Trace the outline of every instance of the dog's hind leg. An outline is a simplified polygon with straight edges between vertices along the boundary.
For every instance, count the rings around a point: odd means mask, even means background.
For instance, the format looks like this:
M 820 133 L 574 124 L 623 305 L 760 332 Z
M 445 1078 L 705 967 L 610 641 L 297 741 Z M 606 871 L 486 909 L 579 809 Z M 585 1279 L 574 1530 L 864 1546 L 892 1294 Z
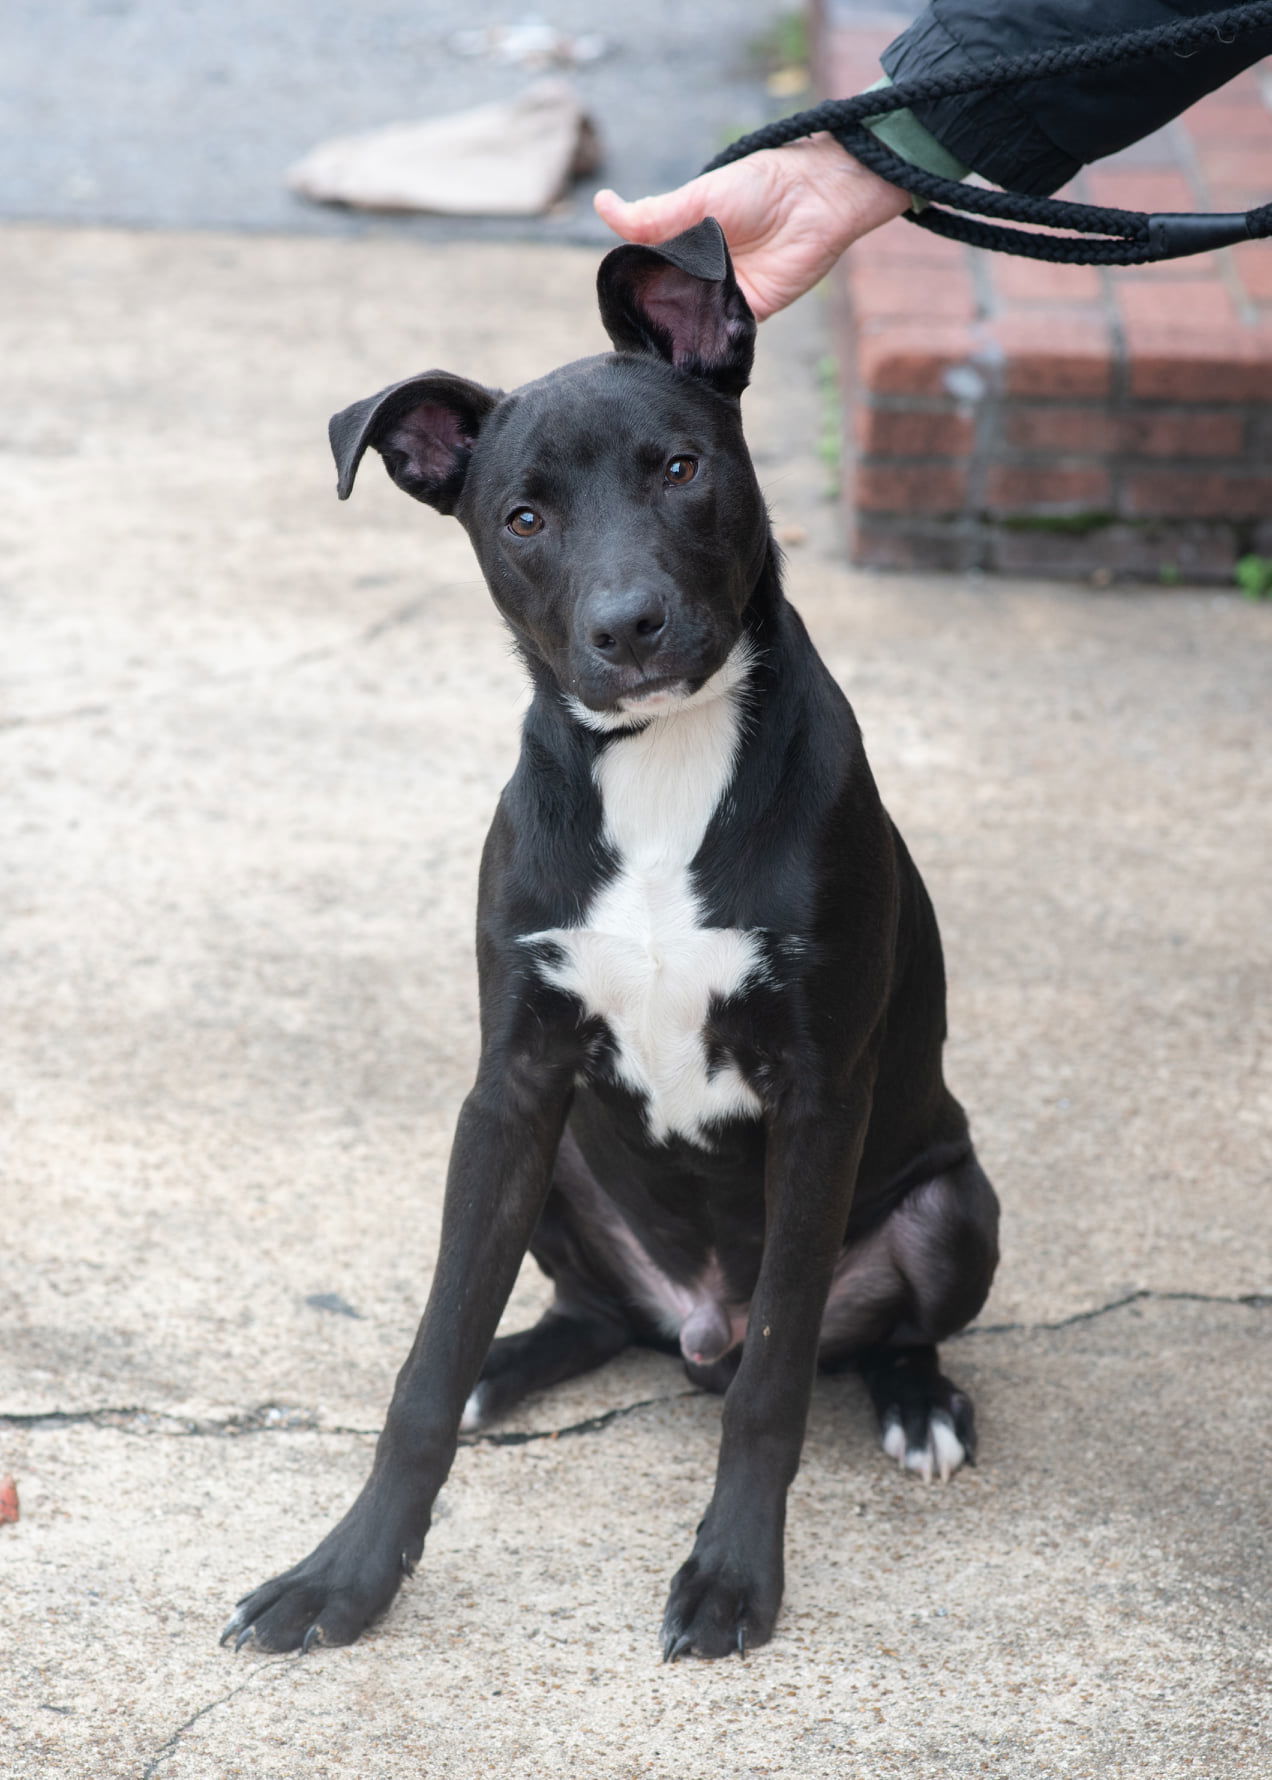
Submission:
M 503 1414 L 522 1398 L 603 1364 L 631 1343 L 630 1331 L 619 1321 L 603 1315 L 554 1305 L 529 1329 L 494 1340 L 477 1383 L 467 1401 L 460 1427 L 461 1434 L 476 1431 Z
M 555 1286 L 554 1301 L 537 1323 L 527 1329 L 494 1339 L 477 1382 L 466 1403 L 460 1431 L 468 1434 L 491 1423 L 530 1393 L 543 1390 L 599 1366 L 631 1344 L 633 1333 L 620 1301 L 612 1295 L 589 1250 L 579 1219 L 561 1184 L 581 1163 L 567 1134 L 557 1158 L 554 1187 L 550 1191 L 530 1246 L 530 1253 Z
M 987 1296 L 997 1259 L 998 1200 L 973 1154 L 966 1161 L 912 1190 L 880 1225 L 845 1255 L 832 1288 L 822 1335 L 832 1370 L 846 1361 L 861 1371 L 875 1410 L 884 1451 L 904 1467 L 927 1479 L 947 1480 L 961 1465 L 975 1461 L 976 1431 L 972 1400 L 940 1371 L 936 1345 L 975 1317 Z

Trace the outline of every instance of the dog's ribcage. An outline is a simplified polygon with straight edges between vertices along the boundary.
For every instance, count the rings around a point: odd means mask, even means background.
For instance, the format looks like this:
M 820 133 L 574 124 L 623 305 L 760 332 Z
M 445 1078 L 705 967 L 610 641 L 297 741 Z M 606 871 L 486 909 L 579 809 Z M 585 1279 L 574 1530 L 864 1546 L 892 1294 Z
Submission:
M 712 695 L 710 686 L 695 699 L 610 742 L 598 756 L 595 775 L 603 806 L 605 839 L 618 861 L 618 869 L 596 894 L 579 925 L 525 936 L 528 943 L 549 942 L 539 967 L 545 980 L 578 997 L 587 1015 L 604 1019 L 614 1041 L 614 1071 L 619 1081 L 644 1099 L 648 1132 L 654 1142 L 677 1136 L 709 1144 L 711 1127 L 731 1118 L 758 1116 L 761 1102 L 730 1060 L 709 1065 L 703 1030 L 712 1001 L 738 995 L 765 967 L 757 936 L 745 930 L 703 926 L 703 908 L 689 869 L 734 774 L 741 718 L 735 690 Z

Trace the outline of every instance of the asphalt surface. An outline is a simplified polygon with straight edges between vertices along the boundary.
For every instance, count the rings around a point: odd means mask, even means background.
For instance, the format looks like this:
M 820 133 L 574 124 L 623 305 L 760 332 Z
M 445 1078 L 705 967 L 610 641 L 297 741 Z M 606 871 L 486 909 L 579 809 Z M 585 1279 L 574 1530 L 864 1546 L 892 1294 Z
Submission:
M 570 36 L 600 36 L 607 52 L 572 75 L 599 126 L 607 158 L 596 180 L 580 186 L 554 216 L 514 227 L 521 238 L 602 240 L 606 232 L 590 210 L 590 191 L 609 183 L 630 197 L 665 189 L 689 177 L 726 142 L 784 108 L 764 91 L 764 57 L 755 53 L 779 10 L 771 0 L 702 0 L 690 7 L 659 0 L 629 10 L 566 0 L 543 9 L 482 3 L 460 8 L 430 0 L 367 0 L 344 6 L 329 0 L 185 0 L 10 0 L 0 15 L 0 217 L 163 227 L 214 227 L 318 233 L 388 233 L 426 239 L 509 238 L 507 222 L 367 217 L 297 199 L 282 184 L 286 168 L 320 140 L 514 96 L 537 76 L 531 68 L 456 51 L 456 34 L 538 17 Z

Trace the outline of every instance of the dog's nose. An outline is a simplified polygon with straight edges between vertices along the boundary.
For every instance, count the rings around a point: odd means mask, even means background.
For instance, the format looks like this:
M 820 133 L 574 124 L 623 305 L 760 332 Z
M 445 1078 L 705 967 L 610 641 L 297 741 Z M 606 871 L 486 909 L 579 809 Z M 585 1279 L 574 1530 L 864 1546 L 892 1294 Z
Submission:
M 667 612 L 657 595 L 641 592 L 604 592 L 595 596 L 589 606 L 587 632 L 589 642 L 607 661 L 630 660 L 642 665 L 656 652 L 667 623 Z

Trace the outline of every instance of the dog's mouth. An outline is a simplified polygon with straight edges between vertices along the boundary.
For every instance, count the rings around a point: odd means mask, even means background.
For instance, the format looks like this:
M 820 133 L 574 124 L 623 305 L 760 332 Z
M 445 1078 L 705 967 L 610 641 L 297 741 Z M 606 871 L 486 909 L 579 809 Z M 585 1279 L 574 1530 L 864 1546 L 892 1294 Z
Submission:
M 659 676 L 639 683 L 619 696 L 612 707 L 615 711 L 648 713 L 664 710 L 687 700 L 703 685 L 702 679 L 691 679 L 684 676 Z
M 699 674 L 664 674 L 630 678 L 625 685 L 615 688 L 606 703 L 587 703 L 576 694 L 565 694 L 565 703 L 576 719 L 589 728 L 603 732 L 621 730 L 629 726 L 642 727 L 653 720 L 707 704 L 724 695 L 737 692 L 745 685 L 756 657 L 748 638 L 739 638 L 722 664 Z
M 576 718 L 588 727 L 603 732 L 623 729 L 633 725 L 641 727 L 652 720 L 673 714 L 691 705 L 707 683 L 709 677 L 681 675 L 652 676 L 636 680 L 613 692 L 605 704 L 586 702 L 572 693 L 566 696 L 566 703 Z

